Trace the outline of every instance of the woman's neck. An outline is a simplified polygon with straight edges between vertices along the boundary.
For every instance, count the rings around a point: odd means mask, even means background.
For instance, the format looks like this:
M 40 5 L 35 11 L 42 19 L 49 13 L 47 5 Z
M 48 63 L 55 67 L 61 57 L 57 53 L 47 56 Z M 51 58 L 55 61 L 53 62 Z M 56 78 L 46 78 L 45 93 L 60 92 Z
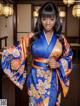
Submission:
M 48 43 L 49 44 L 52 38 L 54 31 L 44 31 L 45 36 Z
M 45 36 L 47 37 L 51 37 L 53 35 L 54 31 L 53 30 L 49 31 L 45 31 L 44 29 Z

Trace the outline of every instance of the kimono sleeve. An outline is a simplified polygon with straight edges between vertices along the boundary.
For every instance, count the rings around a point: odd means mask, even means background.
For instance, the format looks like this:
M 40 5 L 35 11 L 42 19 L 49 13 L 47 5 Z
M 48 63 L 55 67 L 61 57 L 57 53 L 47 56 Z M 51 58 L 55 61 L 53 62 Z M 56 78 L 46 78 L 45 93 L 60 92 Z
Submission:
M 11 47 L 7 49 L 6 48 L 3 52 L 2 59 L 2 68 L 4 72 L 9 78 L 13 83 L 21 89 L 23 89 L 23 86 L 25 82 L 27 73 L 26 74 L 25 65 L 25 59 L 27 55 L 25 53 L 27 52 L 25 51 L 24 53 L 24 48 L 26 50 L 25 47 L 25 46 L 21 41 L 17 46 Z
M 69 44 L 64 36 L 63 35 L 64 44 L 64 48 L 63 55 L 61 57 L 58 62 L 59 62 L 60 66 L 58 72 L 57 70 L 58 77 L 59 77 L 62 88 L 64 96 L 66 96 L 67 92 L 68 92 L 69 86 L 70 82 L 69 84 L 70 80 L 70 74 L 72 70 L 72 58 L 73 54 L 72 49 L 71 49 Z

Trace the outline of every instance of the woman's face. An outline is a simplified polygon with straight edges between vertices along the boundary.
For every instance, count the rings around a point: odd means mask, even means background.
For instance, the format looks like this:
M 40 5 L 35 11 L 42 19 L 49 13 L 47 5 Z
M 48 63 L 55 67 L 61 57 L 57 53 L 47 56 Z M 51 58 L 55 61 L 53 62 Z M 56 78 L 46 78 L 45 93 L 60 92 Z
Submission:
M 42 17 L 41 19 L 42 25 L 44 28 L 44 30 L 48 32 L 53 30 L 54 24 L 55 26 L 56 18 L 52 16 L 50 17 Z

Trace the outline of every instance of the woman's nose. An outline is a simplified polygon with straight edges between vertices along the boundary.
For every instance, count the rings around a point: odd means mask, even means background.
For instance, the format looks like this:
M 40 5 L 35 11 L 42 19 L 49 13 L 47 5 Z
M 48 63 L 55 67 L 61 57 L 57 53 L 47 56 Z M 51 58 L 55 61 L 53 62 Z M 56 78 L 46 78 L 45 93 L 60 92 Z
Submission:
M 46 22 L 48 24 L 50 24 L 50 19 L 47 19 Z

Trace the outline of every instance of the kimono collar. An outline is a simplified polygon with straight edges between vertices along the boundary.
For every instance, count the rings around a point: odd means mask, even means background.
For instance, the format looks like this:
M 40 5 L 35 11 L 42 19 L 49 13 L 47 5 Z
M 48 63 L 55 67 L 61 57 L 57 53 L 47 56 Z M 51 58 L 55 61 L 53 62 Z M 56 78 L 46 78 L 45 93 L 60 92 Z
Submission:
M 44 42 L 47 46 L 47 52 L 46 53 L 47 57 L 49 57 L 56 43 L 57 37 L 55 33 L 54 32 L 51 38 L 49 45 L 45 36 L 45 33 L 43 31 L 42 34 L 41 34 L 43 38 Z

